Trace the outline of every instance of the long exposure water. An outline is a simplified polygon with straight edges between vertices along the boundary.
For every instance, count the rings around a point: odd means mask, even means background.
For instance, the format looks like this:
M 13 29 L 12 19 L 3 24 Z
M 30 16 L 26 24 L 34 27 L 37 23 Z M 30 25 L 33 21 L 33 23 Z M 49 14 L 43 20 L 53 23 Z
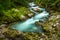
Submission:
M 44 21 L 47 16 L 48 18 L 49 14 L 49 13 L 44 10 L 46 9 L 42 8 L 38 7 L 40 6 L 35 6 L 36 4 L 35 5 L 33 1 L 32 3 L 29 3 L 29 10 L 34 13 L 36 14 L 32 17 L 33 18 L 27 19 L 27 20 L 23 22 L 19 22 L 15 24 L 12 28 L 22 32 L 42 32 L 42 27 L 40 25 L 39 27 L 35 26 L 35 22 L 41 20 L 39 21 Z M 41 12 L 37 12 L 31 9 L 37 9 L 43 11 Z

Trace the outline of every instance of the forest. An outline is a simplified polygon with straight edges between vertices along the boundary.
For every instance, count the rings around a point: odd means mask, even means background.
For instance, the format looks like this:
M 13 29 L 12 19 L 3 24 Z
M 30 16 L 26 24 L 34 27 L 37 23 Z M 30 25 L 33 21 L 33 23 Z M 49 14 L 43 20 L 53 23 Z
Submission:
M 60 40 L 60 0 L 0 0 L 0 40 Z M 30 8 L 29 3 L 32 3 L 30 2 L 34 2 L 36 5 L 32 7 L 39 6 L 40 8 L 44 8 L 46 12 L 47 11 L 49 14 L 49 15 L 44 22 L 41 22 L 39 18 L 39 21 L 37 21 L 34 23 L 37 27 L 42 26 L 42 28 L 43 32 L 39 33 L 40 32 L 21 32 L 12 28 L 11 29 L 11 25 L 13 25 L 19 22 L 21 23 L 22 21 L 22 23 L 27 20 L 33 18 L 31 17 L 35 17 L 35 14 L 29 10 L 29 6 Z M 40 14 L 41 10 L 37 9 L 34 9 L 34 8 L 32 9 L 38 13 L 39 12 Z M 31 22 L 33 22 L 32 20 Z M 36 13 L 36 15 L 37 15 L 37 14 Z M 28 21 L 28 23 L 29 23 L 29 22 Z M 23 26 L 24 26 L 24 25 L 23 24 Z M 22 26 L 21 25 L 21 27 L 22 27 Z M 32 27 L 33 27 L 33 26 L 32 25 Z M 21 28 L 20 27 L 20 29 L 21 29 Z M 31 27 L 31 29 L 32 29 L 32 28 Z

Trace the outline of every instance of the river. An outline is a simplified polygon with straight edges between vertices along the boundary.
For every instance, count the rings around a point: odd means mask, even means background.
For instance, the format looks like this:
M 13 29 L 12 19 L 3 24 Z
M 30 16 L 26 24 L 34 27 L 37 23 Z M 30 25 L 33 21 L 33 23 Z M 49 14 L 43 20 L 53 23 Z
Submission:
M 35 2 L 31 2 L 30 4 L 29 2 L 29 10 L 35 14 L 32 18 L 30 18 L 25 21 L 16 23 L 12 28 L 22 32 L 42 32 L 42 27 L 41 26 L 37 27 L 35 24 L 36 21 L 40 21 L 39 20 L 44 22 L 47 16 L 48 18 L 49 14 L 44 8 L 41 8 L 35 4 L 33 3 Z M 41 11 L 43 12 L 37 12 L 35 11 L 36 9 L 40 10 Z M 33 10 L 34 8 L 35 10 Z

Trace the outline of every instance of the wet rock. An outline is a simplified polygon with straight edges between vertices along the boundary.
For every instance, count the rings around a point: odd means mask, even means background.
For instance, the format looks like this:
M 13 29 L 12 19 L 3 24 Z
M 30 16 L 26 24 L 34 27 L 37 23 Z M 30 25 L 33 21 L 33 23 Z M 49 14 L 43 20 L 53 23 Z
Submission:
M 42 12 L 42 11 L 36 8 L 31 9 L 34 10 L 36 12 Z
M 27 15 L 29 16 L 27 17 L 31 17 L 35 14 L 31 13 Z
M 21 15 L 20 19 L 22 20 L 26 20 L 27 18 L 27 16 Z

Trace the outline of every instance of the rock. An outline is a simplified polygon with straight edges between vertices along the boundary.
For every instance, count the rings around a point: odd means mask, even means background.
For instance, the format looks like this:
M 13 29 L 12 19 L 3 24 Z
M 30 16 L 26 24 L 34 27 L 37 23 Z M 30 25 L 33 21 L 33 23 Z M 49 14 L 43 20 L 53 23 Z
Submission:
M 36 8 L 31 9 L 37 12 L 41 12 L 41 10 Z
M 7 24 L 9 22 L 5 22 L 2 24 Z
M 7 26 L 6 24 L 1 24 L 0 26 L 0 30 L 1 29 Z
M 17 12 L 20 10 L 16 9 L 14 10 Z
M 23 40 L 20 38 L 15 38 L 15 40 Z
M 51 20 L 56 19 L 56 16 L 52 16 L 48 19 Z
M 31 17 L 35 14 L 31 13 L 27 15 L 29 16 L 30 17 Z
M 5 36 L 2 34 L 0 34 L 0 38 L 3 38 Z
M 55 27 L 56 25 L 57 24 L 52 25 Z
M 40 22 L 35 22 L 35 25 L 38 26 L 42 26 L 42 23 Z
M 11 40 L 7 38 L 6 38 L 3 40 Z
M 60 14 L 59 16 L 58 14 L 56 18 L 60 18 Z
M 27 16 L 21 15 L 20 19 L 22 20 L 26 20 L 27 18 Z
M 8 26 L 6 24 L 2 24 L 1 27 Z
M 40 40 L 44 40 L 42 37 Z
M 56 23 L 52 26 L 60 26 L 60 21 L 56 21 Z

